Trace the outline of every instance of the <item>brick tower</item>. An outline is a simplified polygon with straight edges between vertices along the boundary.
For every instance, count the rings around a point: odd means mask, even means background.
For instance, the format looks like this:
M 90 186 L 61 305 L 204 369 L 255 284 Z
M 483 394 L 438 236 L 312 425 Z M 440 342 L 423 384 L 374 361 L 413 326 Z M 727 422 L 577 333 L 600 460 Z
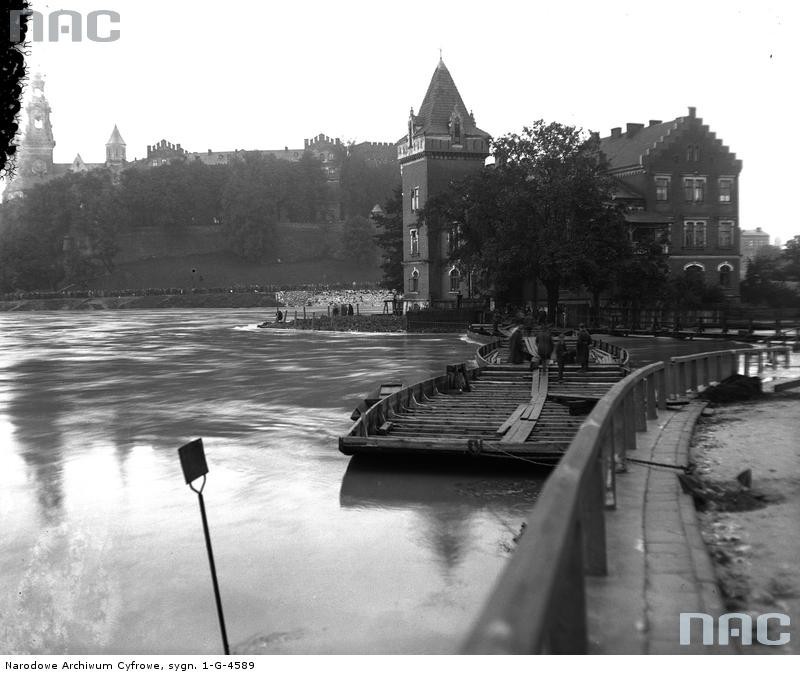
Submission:
M 428 199 L 447 188 L 451 181 L 481 170 L 489 153 L 490 136 L 476 126 L 473 114 L 468 111 L 446 66 L 440 58 L 418 114 L 411 110 L 408 120 L 407 134 L 398 144 L 398 157 L 400 162 L 403 196 L 404 262 L 404 309 L 456 306 L 459 294 L 466 296 L 467 285 L 463 270 L 449 262 L 449 248 L 457 232 L 443 232 L 437 236 L 431 236 L 426 225 L 418 225 L 418 214 Z

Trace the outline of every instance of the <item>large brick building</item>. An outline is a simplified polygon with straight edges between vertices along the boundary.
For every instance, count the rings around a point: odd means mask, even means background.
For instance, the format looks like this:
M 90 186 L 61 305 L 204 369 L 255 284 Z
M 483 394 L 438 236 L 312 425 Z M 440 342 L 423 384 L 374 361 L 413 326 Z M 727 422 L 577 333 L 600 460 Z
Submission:
M 451 181 L 481 169 L 489 153 L 489 135 L 477 127 L 474 116 L 466 107 L 444 62 L 440 58 L 418 113 L 410 112 L 406 134 L 397 144 L 402 181 L 404 242 L 403 246 L 404 300 L 406 308 L 456 305 L 459 294 L 466 295 L 467 283 L 463 270 L 449 262 L 449 244 L 458 233 L 445 231 L 436 236 L 430 234 L 427 225 L 418 225 L 418 212 L 430 198 L 446 189 Z
M 633 242 L 661 242 L 669 255 L 670 270 L 673 275 L 687 272 L 701 274 L 708 285 L 719 284 L 730 299 L 739 297 L 740 262 L 738 204 L 738 181 L 742 163 L 696 115 L 695 108 L 690 107 L 688 115 L 666 122 L 651 119 L 648 125 L 628 123 L 624 132 L 620 126 L 611 130 L 611 135 L 601 139 L 600 146 L 617 184 L 616 197 L 627 205 L 626 219 Z

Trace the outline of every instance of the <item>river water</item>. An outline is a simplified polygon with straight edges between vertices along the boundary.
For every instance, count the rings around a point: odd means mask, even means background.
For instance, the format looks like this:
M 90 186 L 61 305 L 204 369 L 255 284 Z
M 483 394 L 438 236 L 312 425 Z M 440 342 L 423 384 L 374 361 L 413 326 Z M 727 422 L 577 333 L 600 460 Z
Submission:
M 347 431 L 353 406 L 379 382 L 411 382 L 441 372 L 444 364 L 472 357 L 477 346 L 456 335 L 346 335 L 256 329 L 264 309 L 0 314 L 0 534 L 0 653 L 220 653 L 221 644 L 197 500 L 183 481 L 176 448 L 195 437 L 203 437 L 210 470 L 205 496 L 230 644 L 234 650 L 270 653 L 453 653 L 513 548 L 513 540 L 541 488 L 541 477 L 506 468 L 492 472 L 424 466 L 363 465 L 338 453 L 337 437 Z

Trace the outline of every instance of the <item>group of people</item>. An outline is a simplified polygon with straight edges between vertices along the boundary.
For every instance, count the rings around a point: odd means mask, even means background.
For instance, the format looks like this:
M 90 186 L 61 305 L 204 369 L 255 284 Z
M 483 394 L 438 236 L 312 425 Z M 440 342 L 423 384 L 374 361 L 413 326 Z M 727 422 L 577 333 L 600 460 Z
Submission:
M 538 328 L 535 339 L 535 343 L 539 367 L 547 369 L 554 355 L 558 368 L 558 381 L 562 381 L 566 363 L 575 361 L 583 372 L 587 372 L 592 338 L 585 325 L 580 324 L 577 334 L 576 346 L 574 352 L 567 347 L 565 333 L 561 332 L 554 339 L 548 324 L 543 322 Z M 523 328 L 520 324 L 512 333 L 509 340 L 509 347 L 510 359 L 512 363 L 522 363 L 526 357 L 522 342 L 522 334 Z M 531 369 L 534 369 L 535 362 L 531 354 Z

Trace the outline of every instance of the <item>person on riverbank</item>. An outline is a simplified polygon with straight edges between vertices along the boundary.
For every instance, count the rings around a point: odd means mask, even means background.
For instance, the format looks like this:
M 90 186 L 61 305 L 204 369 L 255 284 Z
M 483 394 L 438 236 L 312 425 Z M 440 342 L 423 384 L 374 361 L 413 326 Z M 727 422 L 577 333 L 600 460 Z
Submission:
M 513 330 L 509 338 L 509 343 L 508 347 L 509 351 L 509 360 L 511 363 L 518 364 L 522 363 L 525 359 L 525 351 L 523 345 L 522 332 L 523 328 L 518 324 Z
M 563 333 L 559 333 L 555 346 L 555 356 L 558 368 L 558 382 L 562 382 L 563 378 L 564 369 L 567 357 L 567 349 Z
M 591 337 L 584 324 L 580 324 L 577 336 L 576 361 L 580 365 L 580 369 L 585 372 L 588 371 L 588 365 L 591 342 Z
M 554 345 L 549 326 L 545 323 L 537 334 L 535 342 L 537 351 L 539 356 L 539 367 L 542 368 L 547 369 L 553 353 Z

